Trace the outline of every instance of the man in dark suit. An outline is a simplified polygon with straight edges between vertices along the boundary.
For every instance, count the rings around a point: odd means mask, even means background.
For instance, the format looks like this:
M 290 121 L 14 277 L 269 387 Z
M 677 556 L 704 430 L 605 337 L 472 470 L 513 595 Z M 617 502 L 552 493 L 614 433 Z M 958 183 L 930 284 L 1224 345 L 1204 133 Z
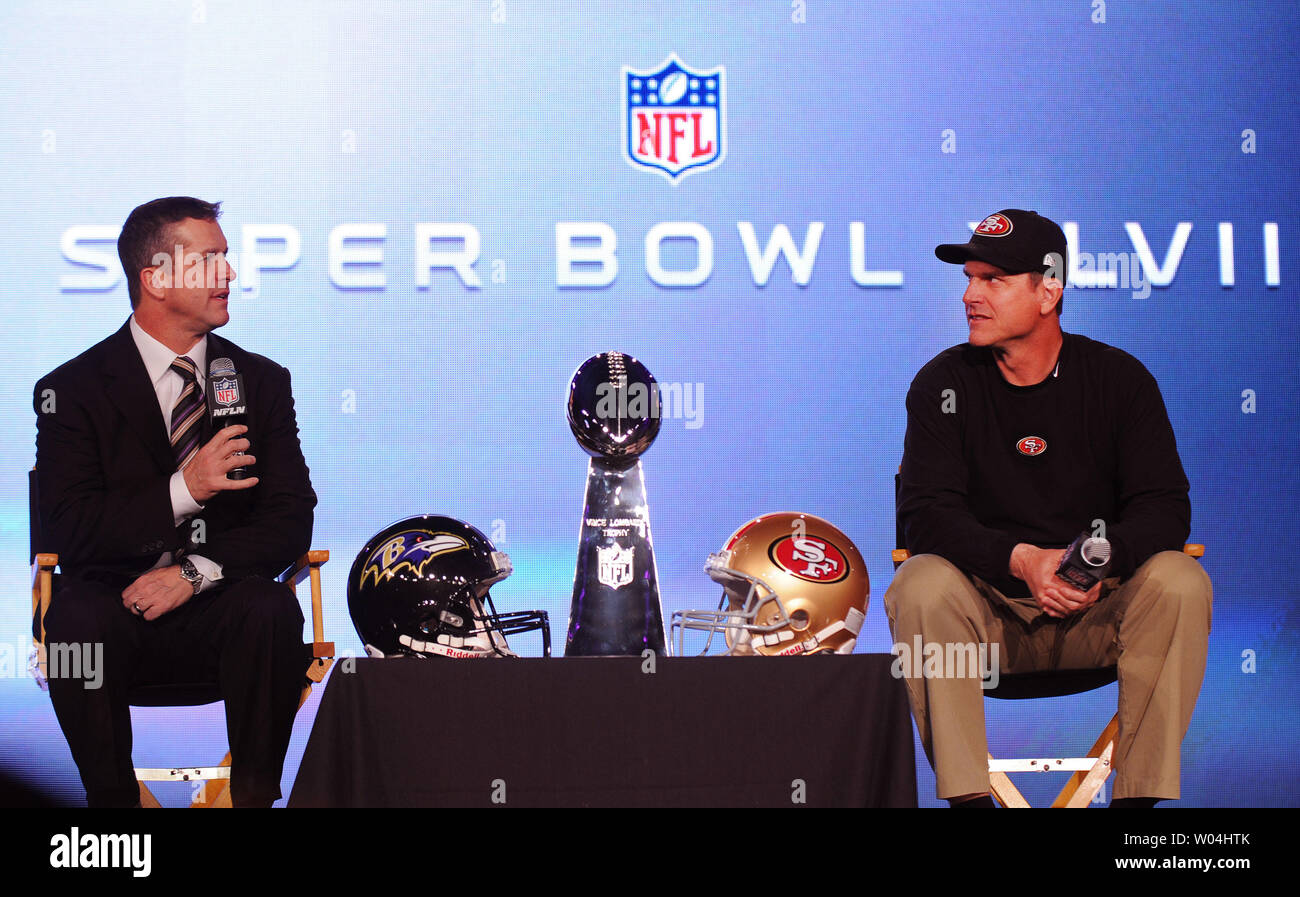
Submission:
M 308 548 L 316 499 L 299 443 L 288 371 L 211 333 L 229 320 L 227 304 L 235 272 L 226 260 L 227 242 L 217 222 L 220 206 L 185 196 L 147 202 L 130 213 L 118 243 L 134 313 L 116 333 L 42 378 L 36 385 L 37 471 L 42 549 L 59 553 L 61 573 L 45 623 L 47 644 L 103 644 L 99 685 L 51 674 L 50 694 L 92 806 L 132 806 L 140 800 L 132 766 L 128 692 L 135 685 L 175 682 L 217 682 L 225 704 L 232 759 L 231 797 L 235 806 L 267 806 L 280 796 L 279 782 L 307 662 L 302 641 L 303 615 L 290 590 L 274 578 Z M 210 362 L 229 358 L 242 381 L 248 426 L 214 427 L 204 391 Z M 229 470 L 247 467 L 249 478 L 228 479 Z

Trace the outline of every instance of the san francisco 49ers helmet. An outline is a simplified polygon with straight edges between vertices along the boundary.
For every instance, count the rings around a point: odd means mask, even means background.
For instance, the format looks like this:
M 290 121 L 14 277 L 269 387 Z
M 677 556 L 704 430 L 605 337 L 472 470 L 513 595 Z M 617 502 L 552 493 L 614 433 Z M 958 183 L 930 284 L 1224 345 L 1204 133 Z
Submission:
M 869 576 L 857 547 L 842 531 L 823 519 L 808 514 L 787 512 L 762 515 L 741 526 L 727 541 L 722 551 L 710 555 L 704 571 L 724 589 L 718 609 L 677 611 L 671 624 L 679 656 L 682 652 L 687 629 L 709 633 L 702 653 L 708 653 L 715 634 L 723 634 L 729 655 L 794 655 L 824 653 L 851 654 L 863 622 L 869 599 Z
M 518 656 L 507 647 L 506 635 L 540 629 L 545 657 L 550 655 L 549 619 L 545 610 L 497 614 L 488 589 L 512 573 L 510 558 L 473 526 L 450 517 L 427 515 L 400 520 L 374 536 L 358 555 L 350 571 L 348 586 L 349 613 L 370 656 L 410 655 L 467 658 Z

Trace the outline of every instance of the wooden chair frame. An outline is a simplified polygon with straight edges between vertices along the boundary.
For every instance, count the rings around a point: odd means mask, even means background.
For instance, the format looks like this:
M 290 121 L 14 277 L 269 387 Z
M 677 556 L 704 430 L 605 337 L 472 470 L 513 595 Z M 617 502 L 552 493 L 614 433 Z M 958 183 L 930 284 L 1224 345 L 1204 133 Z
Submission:
M 299 709 L 307 701 L 313 684 L 321 682 L 332 664 L 335 652 L 334 643 L 324 641 L 320 567 L 330 559 L 328 550 L 309 550 L 277 578 L 297 594 L 297 585 L 307 578 L 310 584 L 313 635 L 312 656 L 305 673 L 308 682 L 300 694 Z M 203 786 L 191 804 L 191 808 L 227 808 L 231 806 L 229 783 L 231 756 L 228 751 L 219 765 L 210 767 L 139 768 L 134 769 L 140 792 L 140 800 L 143 807 L 157 808 L 161 806 L 146 784 L 150 781 L 203 781 Z M 48 691 L 48 655 L 45 643 L 44 619 L 52 597 L 54 572 L 58 565 L 58 554 L 39 552 L 34 555 L 32 566 L 32 597 L 35 626 L 33 648 L 29 666 L 39 686 Z

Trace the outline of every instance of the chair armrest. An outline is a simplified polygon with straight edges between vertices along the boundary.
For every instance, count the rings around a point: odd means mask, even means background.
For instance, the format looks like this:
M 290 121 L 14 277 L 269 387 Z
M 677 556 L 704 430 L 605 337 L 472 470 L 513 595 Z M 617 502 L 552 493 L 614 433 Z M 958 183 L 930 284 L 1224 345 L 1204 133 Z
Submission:
M 32 564 L 32 585 L 33 619 L 36 624 L 36 630 L 33 637 L 33 654 L 29 661 L 29 667 L 39 687 L 47 691 L 47 657 L 44 643 L 45 639 L 44 619 L 49 608 L 52 596 L 52 578 L 54 569 L 58 566 L 58 555 L 53 553 L 38 553 Z
M 52 594 L 52 577 L 54 569 L 58 566 L 58 555 L 53 553 L 38 553 L 33 561 L 31 569 L 31 581 L 33 605 L 33 617 L 39 620 L 41 637 L 39 641 L 43 642 L 44 636 L 43 619 L 49 607 Z
M 314 549 L 307 552 L 300 557 L 277 577 L 278 581 L 294 586 L 311 574 L 313 567 L 318 568 L 329 560 L 329 550 Z
M 39 576 L 43 572 L 52 573 L 54 569 L 58 566 L 58 555 L 53 553 L 38 553 L 35 558 L 31 568 L 33 589 L 37 585 Z
M 324 641 L 320 567 L 329 560 L 329 551 L 316 549 L 308 551 L 278 577 L 279 581 L 289 585 L 296 595 L 296 585 L 304 579 L 310 579 L 313 636 L 312 653 L 313 660 L 307 676 L 318 682 L 322 680 L 332 661 L 335 651 L 334 643 Z
M 1200 559 L 1205 555 L 1205 545 L 1197 543 L 1186 543 L 1183 547 L 1183 553 L 1193 558 Z M 891 558 L 895 568 L 896 568 L 909 559 L 911 555 L 907 549 L 896 548 L 892 550 Z

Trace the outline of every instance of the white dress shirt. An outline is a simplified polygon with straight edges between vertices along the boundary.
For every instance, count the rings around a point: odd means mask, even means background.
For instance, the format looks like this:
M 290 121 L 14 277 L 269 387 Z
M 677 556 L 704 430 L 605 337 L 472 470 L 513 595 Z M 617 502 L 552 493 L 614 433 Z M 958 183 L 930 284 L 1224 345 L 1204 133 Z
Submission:
M 169 440 L 172 410 L 184 387 L 185 379 L 170 367 L 179 356 L 166 346 L 144 331 L 132 316 L 130 320 L 130 329 L 157 397 Z M 202 510 L 203 506 L 192 497 L 184 480 L 183 472 L 178 470 L 171 477 L 169 486 L 174 520 L 176 527 Z M 204 579 L 200 590 L 206 590 L 223 577 L 221 565 L 207 558 L 192 553 L 187 555 Z M 207 339 L 205 334 L 185 354 L 197 367 L 197 386 L 202 391 L 205 387 L 207 364 Z M 160 557 L 154 568 L 171 565 L 173 553 L 167 552 Z

